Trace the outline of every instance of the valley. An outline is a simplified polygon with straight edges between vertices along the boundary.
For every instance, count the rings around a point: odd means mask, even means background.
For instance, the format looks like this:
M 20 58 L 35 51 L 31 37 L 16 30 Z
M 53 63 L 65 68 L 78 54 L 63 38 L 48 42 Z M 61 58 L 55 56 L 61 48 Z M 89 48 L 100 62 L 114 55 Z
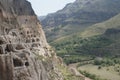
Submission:
M 120 80 L 120 21 L 120 6 L 120 2 L 119 0 L 115 0 L 115 2 L 112 0 L 84 0 L 76 0 L 76 1 L 65 6 L 63 9 L 51 14 L 47 15 L 41 22 L 47 38 L 49 43 L 54 49 L 56 52 L 58 56 L 62 57 L 63 61 L 70 67 L 72 64 L 72 67 L 76 68 L 81 74 L 93 80 Z
M 34 6 L 27 0 L 0 0 L 0 80 L 120 80 L 120 0 L 76 0 L 72 3 L 68 3 L 64 8 L 53 13 L 49 13 L 48 15 L 38 17 L 32 8 Z M 37 9 L 42 5 L 37 4 Z M 43 4 L 47 4 L 44 1 Z M 30 2 L 34 3 L 33 0 Z M 48 3 L 47 6 L 48 8 Z
M 119 75 L 120 67 L 119 69 L 120 63 L 120 53 L 119 55 L 120 49 L 119 43 L 120 39 L 120 33 L 119 29 L 120 29 L 119 19 L 120 19 L 119 15 L 117 15 L 109 20 L 102 23 L 99 23 L 92 26 L 87 29 L 81 34 L 82 33 L 78 33 L 62 38 L 57 40 L 53 42 L 51 42 L 51 45 L 55 47 L 57 54 L 62 57 L 65 63 L 69 65 L 69 64 L 80 63 L 77 67 L 81 72 L 82 73 L 85 75 L 87 74 L 87 78 L 89 74 L 90 79 L 92 74 L 92 76 L 96 76 L 92 79 L 94 80 L 115 80 L 113 79 L 118 80 L 120 79 Z M 83 36 L 84 33 L 87 33 L 85 37 L 85 35 Z M 117 65 L 117 70 L 115 70 Z M 98 60 L 95 59 L 98 57 Z M 95 77 L 98 76 L 100 77 Z M 106 77 L 105 75 L 106 73 Z M 103 25 L 105 26 L 102 26 Z M 97 30 L 99 31 L 96 31 Z M 99 68 L 101 69 L 98 69 Z M 101 79 L 98 79 L 99 78 Z

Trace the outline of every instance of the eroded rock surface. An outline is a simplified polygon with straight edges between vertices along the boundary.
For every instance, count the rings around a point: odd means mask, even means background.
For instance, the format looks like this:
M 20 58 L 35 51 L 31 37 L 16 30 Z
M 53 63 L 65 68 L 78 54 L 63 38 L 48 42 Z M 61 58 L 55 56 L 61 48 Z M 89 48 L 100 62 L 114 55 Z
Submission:
M 62 75 L 59 71 L 56 66 L 60 62 L 54 52 L 47 43 L 46 40 L 44 33 L 38 20 L 33 11 L 29 2 L 25 0 L 0 0 L 0 80 L 63 80 Z

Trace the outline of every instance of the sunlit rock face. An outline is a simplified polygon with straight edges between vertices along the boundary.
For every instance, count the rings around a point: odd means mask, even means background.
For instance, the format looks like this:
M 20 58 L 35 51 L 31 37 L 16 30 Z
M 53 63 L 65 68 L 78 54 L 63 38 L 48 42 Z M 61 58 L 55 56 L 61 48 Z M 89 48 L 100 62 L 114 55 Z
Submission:
M 56 69 L 56 66 L 59 62 L 58 58 L 55 55 L 53 50 L 51 50 L 50 46 L 47 44 L 45 36 L 41 26 L 29 2 L 25 0 L 0 0 L 0 80 L 63 80 L 62 76 L 59 71 L 59 70 Z M 56 76 L 51 76 L 52 74 L 56 74 Z

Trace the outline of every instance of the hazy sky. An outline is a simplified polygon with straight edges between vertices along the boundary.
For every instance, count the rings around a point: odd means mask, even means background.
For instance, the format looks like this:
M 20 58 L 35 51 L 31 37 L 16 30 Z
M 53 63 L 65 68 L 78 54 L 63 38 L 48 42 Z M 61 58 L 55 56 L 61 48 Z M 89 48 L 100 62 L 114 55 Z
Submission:
M 47 15 L 49 13 L 56 12 L 58 10 L 63 8 L 67 3 L 73 2 L 76 0 L 27 0 L 30 1 L 35 12 L 38 16 Z

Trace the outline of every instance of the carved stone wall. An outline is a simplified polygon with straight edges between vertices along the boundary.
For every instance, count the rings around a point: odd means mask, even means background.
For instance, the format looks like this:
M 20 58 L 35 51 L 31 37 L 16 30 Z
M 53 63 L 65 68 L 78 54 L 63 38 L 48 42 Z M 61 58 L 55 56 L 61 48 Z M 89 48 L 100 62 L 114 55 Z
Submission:
M 47 44 L 45 36 L 41 26 L 31 7 L 30 3 L 25 0 L 0 0 L 0 80 L 52 80 L 52 79 L 50 75 L 51 71 L 55 72 L 54 70 L 55 64 L 53 64 L 52 58 L 51 54 L 54 52 L 51 50 L 50 51 L 50 46 Z M 54 80 L 62 80 L 62 79 L 61 75 L 55 77 Z M 56 73 L 57 74 L 60 72 Z M 55 56 L 53 57 L 55 58 Z

